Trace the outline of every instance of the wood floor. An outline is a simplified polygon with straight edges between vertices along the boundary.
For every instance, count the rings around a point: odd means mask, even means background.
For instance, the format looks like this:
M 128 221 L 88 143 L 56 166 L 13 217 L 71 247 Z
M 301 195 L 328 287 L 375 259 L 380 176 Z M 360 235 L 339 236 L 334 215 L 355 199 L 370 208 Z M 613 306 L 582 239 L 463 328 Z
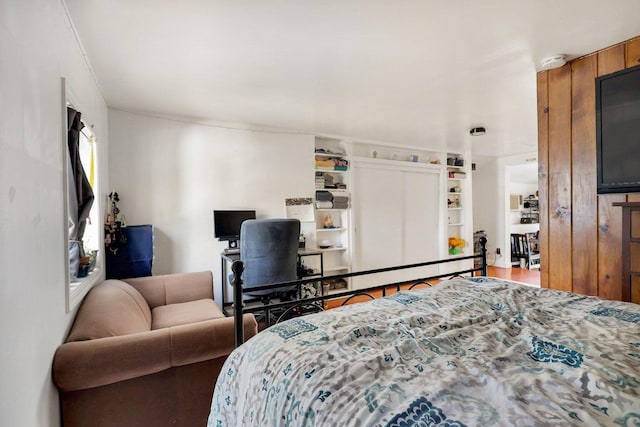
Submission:
M 490 266 L 488 266 L 487 276 L 506 279 L 533 285 L 540 286 L 540 270 L 528 270 L 524 268 L 501 268 Z

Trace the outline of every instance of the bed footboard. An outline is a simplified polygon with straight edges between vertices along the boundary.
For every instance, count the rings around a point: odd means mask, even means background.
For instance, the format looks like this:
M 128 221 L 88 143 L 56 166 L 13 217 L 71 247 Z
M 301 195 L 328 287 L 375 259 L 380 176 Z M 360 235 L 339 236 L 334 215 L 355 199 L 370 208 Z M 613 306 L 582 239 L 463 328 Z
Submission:
M 339 279 L 376 274 L 385 272 L 437 265 L 466 260 L 480 261 L 473 268 L 425 277 L 418 277 L 411 280 L 370 287 L 364 289 L 352 290 L 296 300 L 264 304 L 247 308 L 244 303 L 244 296 L 245 290 L 242 285 L 242 275 L 244 268 L 242 261 L 233 261 L 231 268 L 233 275 L 232 281 L 234 300 L 233 304 L 236 348 L 244 342 L 243 320 L 243 314 L 269 310 L 282 309 L 291 311 L 296 307 L 310 306 L 315 311 L 321 310 L 325 301 L 335 299 L 346 298 L 343 305 L 355 296 L 364 295 L 375 298 L 371 293 L 378 290 L 384 297 L 390 288 L 399 291 L 402 285 L 413 282 L 409 290 L 419 284 L 431 285 L 427 281 L 445 278 L 468 275 L 487 276 L 487 252 L 486 245 L 487 239 L 482 236 L 479 240 L 481 253 L 472 255 L 433 261 L 349 273 L 337 275 L 326 276 L 272 284 L 258 287 L 252 287 L 251 291 L 275 289 L 285 286 L 294 286 L 327 280 Z

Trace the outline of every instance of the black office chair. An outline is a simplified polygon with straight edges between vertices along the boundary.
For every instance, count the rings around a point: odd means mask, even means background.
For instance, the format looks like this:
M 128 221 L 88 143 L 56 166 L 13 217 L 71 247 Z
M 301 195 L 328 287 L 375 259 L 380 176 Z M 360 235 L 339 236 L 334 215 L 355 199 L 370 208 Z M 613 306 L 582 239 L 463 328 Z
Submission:
M 534 233 L 526 233 L 527 239 L 527 267 L 529 270 L 536 269 L 540 269 L 540 264 L 539 241 L 539 231 Z
M 242 276 L 244 293 L 248 298 L 260 298 L 263 302 L 268 304 L 271 298 L 289 299 L 295 295 L 296 286 L 280 287 L 265 290 L 249 291 L 248 288 L 289 281 L 298 280 L 297 267 L 297 257 L 300 228 L 300 221 L 296 219 L 257 219 L 244 221 L 241 226 L 240 239 L 240 257 L 244 265 L 244 271 Z M 266 315 L 267 325 L 271 324 L 273 313 L 267 310 Z
M 247 220 L 242 223 L 240 237 L 240 257 L 244 264 L 243 285 L 245 289 L 269 284 L 297 280 L 297 255 L 300 230 L 300 221 L 296 219 L 260 219 L 258 220 Z M 249 291 L 245 292 L 252 296 L 266 296 L 278 293 L 287 293 L 296 287 L 281 287 L 270 290 Z
M 520 267 L 522 259 L 527 260 L 528 256 L 527 251 L 528 244 L 527 243 L 527 237 L 525 234 L 511 233 L 511 261 L 512 267 Z

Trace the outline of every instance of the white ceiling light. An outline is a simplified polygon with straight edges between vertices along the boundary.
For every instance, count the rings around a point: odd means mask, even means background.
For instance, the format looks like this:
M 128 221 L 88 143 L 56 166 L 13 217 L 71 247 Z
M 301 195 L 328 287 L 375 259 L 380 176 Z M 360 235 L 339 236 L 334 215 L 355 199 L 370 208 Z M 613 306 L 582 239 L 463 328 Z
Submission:
M 560 54 L 543 59 L 541 63 L 541 70 L 548 70 L 560 67 L 566 64 L 566 55 Z

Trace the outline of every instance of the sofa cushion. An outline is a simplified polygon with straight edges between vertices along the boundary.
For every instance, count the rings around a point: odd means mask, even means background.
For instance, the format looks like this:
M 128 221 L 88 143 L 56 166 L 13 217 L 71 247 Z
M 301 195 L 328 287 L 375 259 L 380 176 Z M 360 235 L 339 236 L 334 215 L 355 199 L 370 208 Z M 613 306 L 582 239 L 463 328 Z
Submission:
M 189 324 L 202 321 L 216 319 L 225 317 L 213 299 L 202 299 L 200 300 L 166 305 L 153 308 L 152 313 L 152 323 L 151 327 L 153 330 L 170 327 Z
M 144 297 L 147 302 L 152 309 L 159 306 L 180 303 L 202 299 L 214 299 L 213 290 L 213 280 L 211 271 L 198 272 L 182 273 L 121 279 L 136 288 Z
M 67 341 L 81 341 L 107 337 L 126 335 L 142 332 L 149 331 L 151 327 L 151 311 L 145 300 L 137 290 L 127 283 L 117 280 L 106 280 L 92 288 L 85 298 L 79 310 Z

